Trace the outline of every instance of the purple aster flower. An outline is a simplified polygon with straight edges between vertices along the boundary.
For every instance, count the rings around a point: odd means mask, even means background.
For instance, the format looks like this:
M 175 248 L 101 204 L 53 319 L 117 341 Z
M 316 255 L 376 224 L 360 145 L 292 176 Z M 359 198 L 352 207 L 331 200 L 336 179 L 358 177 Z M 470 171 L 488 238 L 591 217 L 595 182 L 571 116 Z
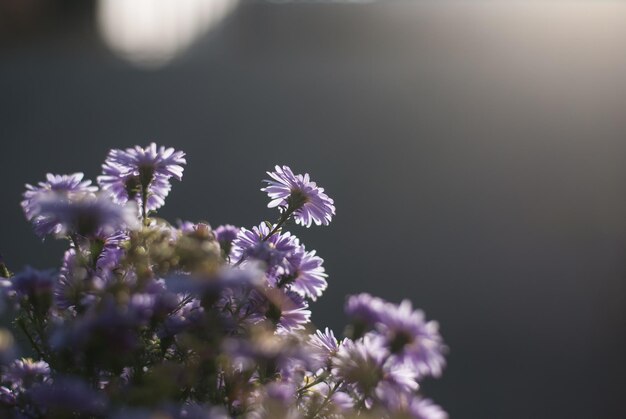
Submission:
M 293 376 L 296 366 L 308 364 L 308 355 L 295 334 L 277 333 L 266 323 L 261 323 L 249 327 L 247 336 L 235 336 L 223 340 L 222 351 L 229 359 L 232 366 L 239 372 L 259 370 L 253 375 L 239 374 L 231 379 L 245 378 L 247 385 L 249 377 L 253 381 L 282 377 L 283 382 L 290 382 L 288 377 Z
M 263 265 L 259 263 L 248 263 L 240 268 L 223 268 L 211 282 L 216 283 L 214 287 L 219 289 L 219 296 L 215 304 L 215 308 L 223 318 L 225 326 L 230 325 L 234 327 L 238 325 L 246 325 L 263 320 L 263 316 L 260 307 L 264 302 L 260 295 L 251 299 L 251 295 L 255 296 L 262 287 L 266 285 L 266 278 Z M 212 295 L 218 295 L 215 290 Z
M 265 279 L 263 271 L 253 264 L 249 264 L 240 269 L 233 268 L 227 265 L 213 275 L 197 277 L 191 275 L 177 274 L 169 276 L 165 281 L 168 291 L 179 293 L 187 297 L 183 298 L 189 301 L 178 310 L 174 311 L 166 320 L 162 334 L 167 335 L 177 334 L 187 327 L 199 321 L 205 309 L 214 309 L 220 318 L 222 327 L 226 330 L 231 331 L 235 329 L 242 317 L 249 317 L 253 313 L 249 297 L 252 289 L 260 286 Z
M 125 150 L 115 149 L 110 151 L 103 165 L 103 175 L 98 177 L 98 182 L 102 189 L 108 191 L 116 202 L 122 204 L 130 200 L 134 200 L 142 206 L 143 193 L 148 197 L 144 207 L 148 210 L 155 210 L 161 207 L 171 188 L 170 178 L 181 180 L 186 161 L 184 152 L 161 146 L 157 149 L 155 142 L 144 148 L 137 146 Z
M 251 304 L 255 313 L 250 317 L 254 321 L 261 321 L 267 319 L 276 327 L 279 333 L 284 333 L 304 329 L 304 327 L 310 320 L 311 312 L 308 308 L 308 304 L 302 297 L 295 293 L 290 291 L 285 292 L 276 288 L 267 288 L 263 292 L 253 291 L 251 295 Z
M 182 297 L 172 292 L 168 292 L 166 288 L 164 280 L 152 280 L 143 287 L 143 291 L 132 294 L 129 301 L 128 310 L 130 317 L 138 319 L 140 323 L 147 324 L 153 321 L 163 320 L 167 318 L 168 314 L 173 312 L 179 305 L 182 301 Z
M 196 228 L 196 224 L 190 221 L 185 221 L 179 220 L 178 223 L 178 229 L 184 234 L 189 234 L 194 232 Z
M 285 404 L 295 401 L 295 389 L 292 383 L 282 383 L 274 382 L 269 384 L 266 388 L 267 395 L 270 399 L 278 401 Z
M 435 404 L 430 400 L 413 393 L 399 392 L 393 386 L 386 385 L 378 387 L 377 396 L 381 405 L 386 408 L 389 413 L 394 417 L 412 419 L 448 419 L 447 413 L 441 409 L 441 407 Z
M 228 224 L 226 225 L 222 225 L 216 228 L 214 231 L 215 236 L 222 250 L 226 256 L 229 256 L 231 252 L 233 242 L 237 237 L 239 233 L 240 229 L 233 225 Z
M 336 391 L 331 397 L 331 401 L 335 408 L 341 412 L 348 413 L 354 406 L 354 401 L 351 396 L 346 393 L 342 391 Z
M 148 293 L 136 293 L 133 294 L 129 303 L 129 312 L 138 319 L 141 323 L 148 324 L 152 319 L 165 318 L 172 310 L 176 309 L 180 301 L 175 294 L 169 293 L 158 294 Z
M 310 336 L 309 343 L 311 350 L 311 358 L 314 362 L 316 368 L 321 368 L 327 366 L 332 356 L 334 356 L 339 349 L 340 344 L 335 337 L 333 331 L 326 327 L 324 332 L 317 330 L 315 334 Z
M 0 386 L 0 406 L 10 407 L 15 405 L 16 401 L 16 396 L 13 391 L 8 388 L 4 386 Z
M 57 307 L 61 309 L 67 309 L 72 306 L 77 304 L 80 298 L 76 289 L 76 280 L 75 282 L 77 264 L 76 255 L 76 251 L 74 248 L 70 248 L 64 253 L 63 260 L 59 274 L 59 278 L 54 290 L 54 300 Z
M 447 419 L 448 415 L 442 408 L 434 403 L 429 399 L 418 397 L 416 397 L 411 400 L 408 410 L 411 416 L 409 417 L 416 419 Z
M 446 350 L 443 340 L 438 331 L 438 324 L 433 321 L 426 322 L 422 310 L 413 310 L 410 300 L 404 300 L 400 305 L 396 305 L 387 303 L 385 308 L 382 312 L 377 328 L 385 337 L 389 349 L 397 360 L 410 363 L 418 372 L 420 377 L 431 375 L 435 377 L 439 377 L 445 364 L 444 354 Z
M 243 259 L 253 259 L 262 261 L 266 263 L 269 271 L 274 269 L 279 265 L 285 263 L 285 258 L 293 253 L 300 246 L 299 241 L 296 237 L 287 232 L 283 234 L 277 233 L 264 240 L 270 234 L 270 229 L 265 223 L 261 223 L 258 227 L 253 227 L 252 230 L 241 228 L 236 239 L 232 243 L 231 257 L 233 261 L 239 261 Z
M 320 412 L 315 416 L 322 417 L 327 417 L 338 418 L 351 417 L 358 412 L 354 408 L 354 400 L 349 394 L 342 390 L 333 390 L 338 383 L 335 380 L 327 379 L 307 389 L 301 398 L 307 406 L 306 411 L 311 412 Z M 345 389 L 345 386 L 339 385 L 338 389 Z M 315 377 L 310 377 L 309 380 L 315 380 Z
M 387 356 L 387 352 L 376 340 L 368 341 L 347 341 L 337 352 L 332 360 L 332 371 L 333 375 L 351 385 L 355 385 L 358 389 L 361 395 L 368 395 L 373 393 L 375 389 L 383 379 L 383 365 Z
M 296 409 L 295 400 L 296 402 L 296 390 L 293 383 L 281 382 L 271 382 L 266 385 L 253 392 L 248 403 L 250 407 L 246 413 L 245 417 L 251 419 L 268 419 L 272 418 L 293 419 L 302 419 L 303 417 Z
M 79 307 L 89 303 L 94 299 L 90 293 L 94 289 L 93 273 L 84 267 L 77 256 L 75 248 L 70 248 L 65 252 L 62 265 L 53 291 L 54 297 L 54 303 L 57 308 L 63 310 L 69 309 L 73 307 Z
M 23 195 L 24 200 L 20 203 L 29 222 L 36 216 L 36 207 L 35 203 L 38 197 L 52 192 L 64 198 L 69 199 L 74 195 L 91 194 L 95 193 L 99 189 L 95 186 L 91 186 L 91 180 L 83 180 L 84 173 L 77 173 L 66 175 L 56 175 L 48 173 L 46 176 L 47 182 L 39 182 L 37 187 L 26 183 L 26 190 Z
M 204 309 L 201 305 L 199 299 L 192 299 L 185 303 L 177 310 L 166 318 L 158 334 L 159 338 L 170 337 L 176 335 L 191 326 L 201 322 L 204 313 Z M 179 305 L 182 301 L 182 298 L 179 302 Z
M 132 205 L 122 206 L 116 205 L 109 199 L 101 195 L 96 196 L 84 194 L 75 196 L 70 200 L 60 198 L 55 194 L 47 193 L 37 197 L 34 203 L 34 211 L 36 215 L 33 221 L 36 233 L 41 236 L 52 234 L 59 237 L 76 234 L 82 237 L 93 238 L 114 233 L 127 228 L 135 228 L 138 224 L 136 210 Z
M 102 271 L 114 268 L 119 264 L 125 252 L 121 244 L 130 239 L 127 233 L 123 231 L 120 231 L 106 236 L 101 239 L 102 245 L 102 249 L 97 257 L 96 266 L 98 270 Z
M 274 180 L 265 180 L 269 185 L 261 190 L 267 193 L 271 200 L 267 207 L 278 207 L 283 213 L 291 215 L 293 212 L 296 223 L 310 228 L 313 222 L 317 225 L 328 225 L 335 214 L 334 201 L 324 193 L 324 189 L 317 186 L 316 183 L 311 181 L 307 172 L 305 175 L 294 175 L 291 169 L 287 166 L 275 166 L 275 172 L 266 172 Z
M 373 334 L 367 334 L 361 339 L 355 342 L 347 340 L 340 346 L 336 354 L 332 359 L 332 374 L 339 379 L 345 380 L 346 384 L 354 388 L 357 396 L 363 399 L 368 407 L 371 405 L 373 398 L 380 389 L 385 386 L 391 386 L 401 392 L 410 392 L 418 388 L 415 374 L 408 366 L 391 363 L 389 359 L 389 351 L 385 348 L 384 343 L 380 336 Z
M 21 358 L 23 359 L 16 360 L 6 368 L 3 377 L 3 381 L 10 383 L 11 387 L 15 389 L 19 388 L 24 389 L 29 388 L 32 384 L 46 381 L 50 376 L 50 367 L 45 361 L 35 361 L 30 358 Z
M 350 318 L 351 324 L 349 327 L 349 336 L 356 339 L 362 336 L 368 331 L 372 329 L 380 320 L 382 312 L 385 308 L 385 302 L 379 298 L 366 293 L 350 296 L 347 300 L 344 309 L 346 315 Z
M 300 296 L 292 292 L 281 293 L 276 290 L 268 290 L 266 293 L 269 303 L 268 310 L 265 315 L 278 327 L 278 332 L 289 332 L 304 329 L 304 326 L 310 322 L 311 311 L 308 308 L 308 303 Z
M 280 287 L 285 286 L 304 297 L 307 297 L 314 301 L 321 295 L 328 285 L 326 279 L 327 275 L 323 266 L 323 259 L 317 256 L 314 251 L 309 252 L 305 251 L 304 246 L 299 246 L 292 255 L 288 256 L 286 267 L 280 269 L 277 275 L 271 278 L 271 284 Z
M 388 387 L 383 390 L 378 392 L 383 405 L 387 408 L 392 417 L 412 419 L 448 419 L 447 413 L 439 406 L 429 399 L 423 398 L 414 394 L 398 392 L 397 390 L 391 387 Z

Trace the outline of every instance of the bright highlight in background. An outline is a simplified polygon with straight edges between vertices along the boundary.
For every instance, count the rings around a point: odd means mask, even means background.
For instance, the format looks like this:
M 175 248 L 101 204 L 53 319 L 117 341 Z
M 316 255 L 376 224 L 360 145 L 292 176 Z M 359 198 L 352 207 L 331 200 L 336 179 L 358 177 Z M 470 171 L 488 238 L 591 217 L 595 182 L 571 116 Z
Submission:
M 100 33 L 107 45 L 117 54 L 137 66 L 147 68 L 156 68 L 166 64 L 186 50 L 200 37 L 217 24 L 237 6 L 238 0 L 103 0 L 98 0 L 97 21 Z

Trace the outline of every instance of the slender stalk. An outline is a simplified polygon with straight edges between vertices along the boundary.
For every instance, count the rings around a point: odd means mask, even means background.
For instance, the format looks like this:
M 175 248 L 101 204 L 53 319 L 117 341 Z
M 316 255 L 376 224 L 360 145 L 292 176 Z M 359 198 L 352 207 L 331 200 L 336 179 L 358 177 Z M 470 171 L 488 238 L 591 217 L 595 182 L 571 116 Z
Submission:
M 79 242 L 77 234 L 71 234 L 70 236 L 70 240 L 76 250 L 77 254 L 80 254 L 80 249 Z
M 142 186 L 141 188 L 142 200 L 142 218 L 144 226 L 148 226 L 149 222 L 147 216 L 148 211 L 147 210 L 147 204 L 148 192 L 146 187 Z
M 281 217 L 273 229 L 269 232 L 267 236 L 262 239 L 262 242 L 265 242 L 276 233 L 289 218 L 290 217 L 292 212 L 291 213 L 287 212 L 285 212 Z
M 193 299 L 193 296 L 191 295 L 187 295 L 189 296 L 184 297 L 177 306 L 173 310 L 168 313 L 168 315 L 171 315 L 176 313 L 180 310 L 189 302 Z
M 340 385 L 339 381 L 338 383 L 335 383 L 334 387 L 329 391 L 325 399 L 320 405 L 317 410 L 316 410 L 311 414 L 308 416 L 312 419 L 316 418 L 319 413 L 323 411 L 323 409 L 327 406 L 331 399 L 332 395 L 336 392 Z
M 19 327 L 23 332 L 26 336 L 30 343 L 41 359 L 45 359 L 44 353 L 43 352 L 35 341 L 34 339 L 28 331 L 24 322 L 21 318 L 17 322 L 17 323 Z
M 301 396 L 304 391 L 322 382 L 328 377 L 328 373 L 323 373 L 313 381 L 305 385 L 296 391 Z

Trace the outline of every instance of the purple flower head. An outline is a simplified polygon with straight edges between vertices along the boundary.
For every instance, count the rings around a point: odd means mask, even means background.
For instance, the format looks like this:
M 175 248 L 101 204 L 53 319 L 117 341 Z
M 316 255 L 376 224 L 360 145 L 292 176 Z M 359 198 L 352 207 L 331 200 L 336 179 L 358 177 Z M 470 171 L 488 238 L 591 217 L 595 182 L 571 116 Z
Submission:
M 131 295 L 128 307 L 128 313 L 131 318 L 136 318 L 141 324 L 149 324 L 161 320 L 165 320 L 168 316 L 168 314 L 174 312 L 183 299 L 178 295 L 167 290 L 163 280 L 152 280 L 143 287 L 142 292 L 137 292 Z
M 341 412 L 348 413 L 354 406 L 354 401 L 351 396 L 346 393 L 342 391 L 336 391 L 331 397 L 331 401 L 335 408 Z
M 326 328 L 324 332 L 317 330 L 315 334 L 310 336 L 309 343 L 311 350 L 311 358 L 314 362 L 316 368 L 321 368 L 327 366 L 332 356 L 336 354 L 339 349 L 340 344 L 339 343 L 334 335 L 333 331 L 328 328 Z
M 179 220 L 178 223 L 178 229 L 184 234 L 190 234 L 194 232 L 196 228 L 196 224 L 190 221 L 185 221 Z
M 199 299 L 192 299 L 185 303 L 177 310 L 166 318 L 158 334 L 159 338 L 170 337 L 182 332 L 187 328 L 201 322 L 204 311 L 204 309 L 201 305 Z M 179 305 L 182 301 L 182 298 L 179 303 Z
M 414 397 L 411 401 L 408 407 L 408 411 L 413 419 L 448 419 L 448 414 L 439 406 L 434 403 L 429 399 L 418 397 Z
M 309 252 L 305 251 L 304 246 L 300 246 L 288 257 L 285 266 L 280 268 L 276 276 L 270 277 L 272 285 L 280 287 L 284 286 L 304 297 L 307 297 L 314 301 L 321 295 L 328 285 L 326 279 L 327 275 L 323 266 L 323 259 L 317 256 L 314 251 Z
M 6 368 L 2 377 L 4 381 L 9 383 L 13 389 L 28 389 L 32 384 L 46 381 L 50 376 L 50 367 L 45 361 L 35 361 L 30 358 L 21 358 L 23 359 L 16 360 Z
M 181 181 L 185 163 L 185 153 L 181 151 L 176 151 L 172 148 L 158 147 L 153 143 L 144 148 L 137 146 L 125 150 L 115 149 L 110 151 L 103 165 L 103 175 L 98 177 L 98 182 L 102 189 L 108 191 L 116 202 L 122 204 L 130 200 L 134 200 L 142 206 L 142 189 L 147 196 L 146 209 L 155 210 L 161 207 L 171 188 L 170 177 Z
M 351 417 L 357 412 L 354 408 L 354 398 L 345 392 L 346 388 L 331 378 L 327 379 L 309 388 L 301 397 L 304 402 L 309 405 L 308 409 L 313 408 L 313 412 L 319 410 L 318 417 L 327 417 L 338 418 Z M 331 391 L 336 385 L 340 390 Z M 306 377 L 310 380 L 315 378 L 310 378 Z
M 124 255 L 124 251 L 122 244 L 129 239 L 128 233 L 121 231 L 106 236 L 101 239 L 102 243 L 102 249 L 97 258 L 96 267 L 98 270 L 103 271 L 117 267 Z
M 248 402 L 249 408 L 245 417 L 249 419 L 268 419 L 272 418 L 291 419 L 302 419 L 305 417 L 296 410 L 296 391 L 294 383 L 282 381 L 283 382 L 271 382 L 255 391 L 251 392 Z
M 377 328 L 385 338 L 389 349 L 396 359 L 401 362 L 409 362 L 418 372 L 420 377 L 431 375 L 435 377 L 439 377 L 445 364 L 444 354 L 446 350 L 443 340 L 438 331 L 438 324 L 433 321 L 426 322 L 422 311 L 413 309 L 410 300 L 405 300 L 399 305 L 387 303 Z
M 411 419 L 447 419 L 448 415 L 441 407 L 435 404 L 429 399 L 423 398 L 415 394 L 403 392 L 399 392 L 392 386 L 381 386 L 377 392 L 377 396 L 382 404 L 393 417 Z
M 79 259 L 74 248 L 70 248 L 64 253 L 63 261 L 53 293 L 54 295 L 54 303 L 57 308 L 63 310 L 80 306 L 88 299 L 87 293 L 91 286 L 90 282 L 91 278 L 90 273 L 86 268 L 79 263 Z
M 387 357 L 387 351 L 375 339 L 368 339 L 364 341 L 346 341 L 339 349 L 332 360 L 332 371 L 333 375 L 349 384 L 356 386 L 362 395 L 367 395 L 371 394 L 383 379 L 384 375 L 383 369 L 383 365 Z
M 286 333 L 303 329 L 306 324 L 310 321 L 311 312 L 308 308 L 308 304 L 302 297 L 295 293 L 274 288 L 267 288 L 263 292 L 253 291 L 251 297 L 254 314 L 251 318 L 257 321 L 268 320 L 277 328 L 277 332 L 282 333 Z
M 269 185 L 261 190 L 267 193 L 271 200 L 267 207 L 278 207 L 283 212 L 293 212 L 296 223 L 309 228 L 314 222 L 317 225 L 328 225 L 335 214 L 334 201 L 324 193 L 324 189 L 317 186 L 316 183 L 311 181 L 307 172 L 305 175 L 294 175 L 291 169 L 287 166 L 276 166 L 274 172 L 266 172 L 274 180 L 264 180 Z
M 4 386 L 0 386 L 0 407 L 11 407 L 15 405 L 16 401 L 16 395 L 13 391 L 8 388 Z
M 364 398 L 367 404 L 371 404 L 371 400 L 379 390 L 385 386 L 392 386 L 396 391 L 405 392 L 415 391 L 418 387 L 415 374 L 408 366 L 390 363 L 389 354 L 380 336 L 373 334 L 368 334 L 356 342 L 346 340 L 339 348 L 336 354 L 332 359 L 332 374 L 338 378 L 346 381 L 346 384 L 355 388 L 357 395 Z
M 345 305 L 344 310 L 346 314 L 351 320 L 351 328 L 350 333 L 351 337 L 355 339 L 360 337 L 372 328 L 379 322 L 383 311 L 385 307 L 385 302 L 381 299 L 366 293 L 362 293 L 357 295 L 353 295 L 348 298 Z
M 265 223 L 261 223 L 258 227 L 253 227 L 252 230 L 241 228 L 236 239 L 232 243 L 231 259 L 235 262 L 244 259 L 253 259 L 261 261 L 267 264 L 268 272 L 273 270 L 285 262 L 285 258 L 294 253 L 300 245 L 299 240 L 288 232 L 283 234 L 279 233 L 275 233 L 265 241 L 263 240 L 270 234 L 270 229 Z
M 35 232 L 41 236 L 52 234 L 59 237 L 75 234 L 82 237 L 93 238 L 114 233 L 127 228 L 134 228 L 138 225 L 136 209 L 133 205 L 121 206 L 115 204 L 109 199 L 101 195 L 96 196 L 88 194 L 77 195 L 69 200 L 52 193 L 39 195 L 34 202 L 34 211 L 36 215 L 33 220 Z
M 231 252 L 233 242 L 237 237 L 239 233 L 240 229 L 233 225 L 228 224 L 226 225 L 222 225 L 216 228 L 214 231 L 215 236 L 222 250 L 226 256 L 229 256 Z
M 215 304 L 215 308 L 228 319 L 228 323 L 234 325 L 255 323 L 263 320 L 263 315 L 261 312 L 260 305 L 263 301 L 260 295 L 257 296 L 262 287 L 266 285 L 266 276 L 264 271 L 265 267 L 260 263 L 247 263 L 240 268 L 233 268 L 227 267 L 218 272 L 217 278 L 220 285 L 220 295 Z M 258 298 L 250 298 L 255 295 Z
M 266 388 L 268 396 L 272 399 L 280 401 L 284 403 L 288 403 L 295 400 L 295 389 L 292 384 L 284 383 L 270 383 Z
M 410 419 L 448 419 L 448 415 L 441 407 L 437 405 L 431 400 L 418 396 L 405 394 L 396 392 L 394 393 L 390 391 L 388 394 L 393 395 L 385 404 L 394 417 L 400 417 Z
M 267 378 L 282 378 L 284 382 L 289 381 L 289 377 L 293 375 L 297 366 L 308 364 L 308 355 L 295 334 L 278 334 L 264 322 L 250 327 L 248 336 L 231 337 L 224 340 L 222 348 L 222 352 L 229 357 L 232 365 L 239 371 L 253 371 L 261 367 L 259 373 Z
M 49 193 L 53 193 L 65 199 L 71 199 L 74 195 L 91 194 L 95 193 L 99 189 L 95 186 L 91 186 L 91 180 L 83 180 L 83 173 L 77 173 L 66 175 L 56 175 L 48 173 L 46 176 L 47 182 L 38 182 L 38 186 L 27 184 L 21 204 L 27 219 L 30 221 L 37 216 L 36 211 L 36 200 L 42 195 L 46 195 Z

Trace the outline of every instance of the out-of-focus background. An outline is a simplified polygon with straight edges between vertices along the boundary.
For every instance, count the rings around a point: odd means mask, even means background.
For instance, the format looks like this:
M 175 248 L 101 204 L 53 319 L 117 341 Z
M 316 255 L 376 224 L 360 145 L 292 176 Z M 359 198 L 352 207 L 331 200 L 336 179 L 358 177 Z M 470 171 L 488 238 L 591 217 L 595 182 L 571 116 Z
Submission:
M 73 0 L 1 0 L 0 5 L 0 252 L 14 271 L 28 263 L 40 267 L 59 266 L 62 244 L 37 240 L 21 213 L 19 202 L 24 183 L 41 181 L 46 174 L 82 171 L 95 180 L 108 148 L 145 145 L 151 140 L 188 152 L 188 165 L 182 183 L 176 183 L 161 215 L 173 221 L 177 218 L 251 226 L 277 215 L 265 207 L 268 198 L 258 190 L 265 171 L 280 163 L 311 174 L 335 200 L 338 214 L 330 227 L 293 230 L 325 259 L 331 287 L 313 309 L 315 322 L 340 332 L 345 320 L 341 311 L 345 295 L 365 290 L 396 302 L 407 297 L 437 321 L 451 350 L 444 378 L 426 383 L 426 393 L 456 418 L 626 418 L 626 3 L 615 1 L 420 1 L 340 2 L 200 0 Z

